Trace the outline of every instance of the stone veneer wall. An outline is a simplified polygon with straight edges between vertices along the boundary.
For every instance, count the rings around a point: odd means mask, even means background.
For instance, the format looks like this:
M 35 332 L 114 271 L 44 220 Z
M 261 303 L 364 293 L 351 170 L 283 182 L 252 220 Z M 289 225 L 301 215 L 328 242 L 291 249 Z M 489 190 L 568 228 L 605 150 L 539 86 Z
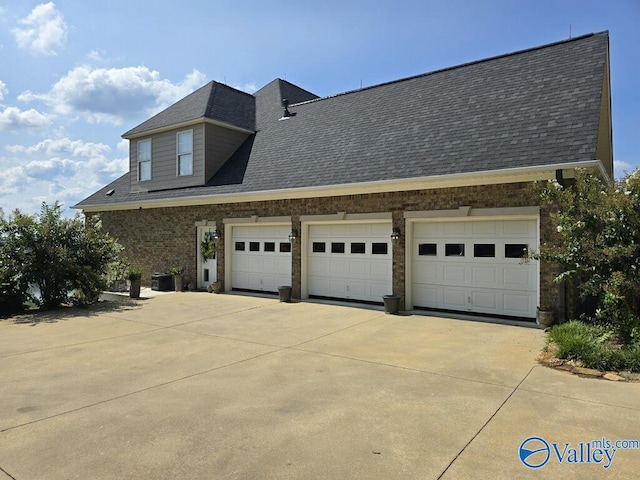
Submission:
M 171 266 L 186 265 L 186 278 L 195 283 L 199 243 L 196 237 L 195 222 L 201 220 L 216 221 L 219 229 L 223 232 L 223 218 L 233 218 L 283 216 L 292 216 L 292 226 L 300 231 L 300 215 L 334 214 L 338 212 L 355 213 L 392 212 L 393 224 L 401 228 L 402 237 L 399 245 L 393 247 L 393 291 L 404 296 L 405 278 L 404 211 L 411 211 L 456 209 L 461 206 L 469 205 L 473 208 L 490 208 L 535 206 L 539 204 L 530 183 L 505 184 L 410 191 L 304 199 L 281 200 L 165 208 L 146 208 L 134 210 L 100 212 L 104 228 L 124 246 L 126 254 L 131 263 L 144 269 L 143 284 L 150 284 L 151 274 L 155 272 L 168 272 Z M 541 268 L 541 300 L 554 305 L 558 303 L 558 287 L 551 282 L 557 271 L 552 266 L 542 263 Z M 300 298 L 301 272 L 301 242 L 297 241 L 292 252 L 292 284 L 294 298 Z M 541 242 L 551 238 L 553 234 L 548 212 L 541 209 Z M 225 251 L 220 251 L 218 257 L 218 280 L 225 280 L 224 263 Z

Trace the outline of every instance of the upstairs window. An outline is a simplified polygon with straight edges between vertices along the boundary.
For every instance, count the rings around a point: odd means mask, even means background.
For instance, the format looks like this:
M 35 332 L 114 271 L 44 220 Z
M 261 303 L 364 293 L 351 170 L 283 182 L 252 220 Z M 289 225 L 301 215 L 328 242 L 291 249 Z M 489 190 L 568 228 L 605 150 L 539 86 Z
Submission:
M 151 139 L 144 140 L 138 141 L 137 146 L 138 179 L 138 181 L 146 181 L 151 180 Z
M 193 174 L 193 130 L 182 132 L 177 133 L 177 166 L 178 176 L 187 176 Z

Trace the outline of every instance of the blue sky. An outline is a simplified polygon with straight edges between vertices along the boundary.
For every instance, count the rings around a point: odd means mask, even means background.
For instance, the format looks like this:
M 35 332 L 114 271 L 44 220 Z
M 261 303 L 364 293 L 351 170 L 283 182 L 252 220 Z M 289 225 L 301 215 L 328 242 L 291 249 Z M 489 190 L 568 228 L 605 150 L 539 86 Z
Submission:
M 640 0 L 444 0 L 353 0 L 310 2 L 302 0 L 236 1 L 194 0 L 182 4 L 160 0 L 56 1 L 0 0 L 0 206 L 7 214 L 17 207 L 28 214 L 38 210 L 41 202 L 59 201 L 68 208 L 126 171 L 128 146 L 120 135 L 212 79 L 252 93 L 278 76 L 321 96 L 325 96 L 556 41 L 583 34 L 610 30 L 614 154 L 617 175 L 640 166 L 638 139 L 640 120 Z

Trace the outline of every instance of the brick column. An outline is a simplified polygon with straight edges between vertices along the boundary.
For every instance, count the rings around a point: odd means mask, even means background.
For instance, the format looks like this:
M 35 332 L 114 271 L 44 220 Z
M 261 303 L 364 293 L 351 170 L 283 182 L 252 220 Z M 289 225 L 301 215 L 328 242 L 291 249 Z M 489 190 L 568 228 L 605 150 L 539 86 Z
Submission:
M 392 228 L 396 227 L 400 229 L 400 239 L 398 245 L 392 245 L 393 252 L 392 269 L 392 287 L 393 293 L 401 296 L 400 305 L 401 310 L 405 310 L 405 233 L 404 211 L 394 211 L 392 215 Z
M 301 279 L 302 251 L 302 242 L 307 241 L 302 237 L 301 223 L 298 215 L 292 215 L 291 219 L 292 225 L 292 229 L 295 229 L 298 233 L 298 237 L 296 241 L 292 246 L 292 280 L 291 278 L 292 286 L 292 298 L 299 299 L 301 298 Z

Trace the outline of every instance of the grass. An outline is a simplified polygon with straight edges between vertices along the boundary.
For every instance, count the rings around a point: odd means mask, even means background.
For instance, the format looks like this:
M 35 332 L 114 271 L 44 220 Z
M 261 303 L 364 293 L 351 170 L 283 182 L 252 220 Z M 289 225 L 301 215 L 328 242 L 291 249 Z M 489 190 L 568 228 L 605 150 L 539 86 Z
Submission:
M 621 344 L 610 327 L 599 325 L 592 325 L 573 320 L 567 323 L 555 326 L 550 330 L 547 342 L 547 349 L 550 344 L 555 345 L 556 357 L 566 360 L 579 360 L 585 367 L 603 371 L 621 371 L 640 372 L 640 342 L 637 341 L 628 345 Z

